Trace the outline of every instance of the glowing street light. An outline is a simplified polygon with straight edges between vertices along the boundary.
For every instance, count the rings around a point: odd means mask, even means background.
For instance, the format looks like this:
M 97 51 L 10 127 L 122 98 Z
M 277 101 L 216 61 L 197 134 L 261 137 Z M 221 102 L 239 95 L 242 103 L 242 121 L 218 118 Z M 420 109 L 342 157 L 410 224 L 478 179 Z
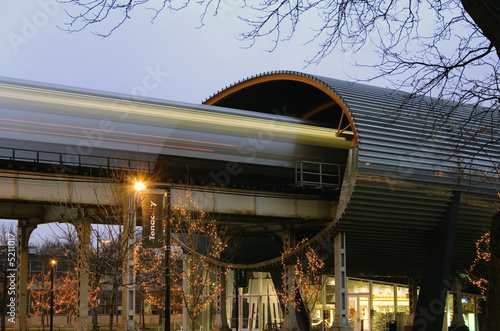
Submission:
M 147 187 L 145 183 L 141 181 L 136 181 L 134 184 L 134 190 L 138 192 L 140 192 L 146 189 Z

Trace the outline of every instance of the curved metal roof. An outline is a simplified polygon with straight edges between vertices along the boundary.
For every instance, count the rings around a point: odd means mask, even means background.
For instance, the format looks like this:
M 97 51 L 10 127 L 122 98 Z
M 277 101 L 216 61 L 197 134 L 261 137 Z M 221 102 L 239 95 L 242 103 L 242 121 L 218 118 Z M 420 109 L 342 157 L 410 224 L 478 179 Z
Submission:
M 395 275 L 419 274 L 426 257 L 430 235 L 447 214 L 452 191 L 462 191 L 454 253 L 454 267 L 458 270 L 467 269 L 475 257 L 475 241 L 490 228 L 491 217 L 497 210 L 499 179 L 494 165 L 500 158 L 500 138 L 499 125 L 486 126 L 483 118 L 470 118 L 471 110 L 469 106 L 443 102 L 424 97 L 413 97 L 403 92 L 296 72 L 282 71 L 262 74 L 234 84 L 206 100 L 206 104 L 266 112 L 272 108 L 298 105 L 291 115 L 312 119 L 318 114 L 331 112 L 339 115 L 329 117 L 321 115 L 318 119 L 330 118 L 329 126 L 338 127 L 339 134 L 347 131 L 346 139 L 352 139 L 351 153 L 346 172 L 351 179 L 344 182 L 337 214 L 334 220 L 336 229 L 346 231 L 348 235 L 348 268 L 358 274 Z

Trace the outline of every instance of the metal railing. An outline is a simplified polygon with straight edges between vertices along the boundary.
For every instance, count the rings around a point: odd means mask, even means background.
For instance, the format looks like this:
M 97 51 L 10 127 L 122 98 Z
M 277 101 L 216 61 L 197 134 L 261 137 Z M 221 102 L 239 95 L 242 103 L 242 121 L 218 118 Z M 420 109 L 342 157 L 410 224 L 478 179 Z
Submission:
M 123 170 L 147 172 L 153 173 L 155 166 L 155 162 L 134 160 L 130 159 L 106 157 L 102 156 L 90 156 L 68 153 L 63 153 L 22 149 L 0 147 L 0 160 L 4 160 L 14 162 L 24 162 L 42 165 L 49 165 L 65 167 L 94 168 L 109 170 Z
M 296 161 L 295 166 L 295 185 L 299 187 L 329 188 L 336 189 L 340 189 L 342 182 L 345 169 L 345 165 L 315 162 L 300 160 L 302 161 Z

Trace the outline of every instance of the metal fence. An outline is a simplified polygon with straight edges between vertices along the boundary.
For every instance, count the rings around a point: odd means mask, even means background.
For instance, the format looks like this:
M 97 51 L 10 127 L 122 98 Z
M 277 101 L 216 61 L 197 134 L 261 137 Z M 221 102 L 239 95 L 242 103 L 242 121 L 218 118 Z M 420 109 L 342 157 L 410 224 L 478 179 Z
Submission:
M 301 187 L 323 188 L 340 189 L 346 165 L 314 162 L 301 160 L 295 163 L 295 185 Z
M 122 170 L 146 172 L 153 173 L 156 163 L 151 161 L 143 161 L 130 159 L 98 156 L 89 156 L 76 154 L 41 151 L 24 149 L 6 148 L 0 147 L 0 160 L 15 162 L 20 162 L 31 163 L 41 165 L 54 165 L 66 167 L 91 168 L 110 170 Z

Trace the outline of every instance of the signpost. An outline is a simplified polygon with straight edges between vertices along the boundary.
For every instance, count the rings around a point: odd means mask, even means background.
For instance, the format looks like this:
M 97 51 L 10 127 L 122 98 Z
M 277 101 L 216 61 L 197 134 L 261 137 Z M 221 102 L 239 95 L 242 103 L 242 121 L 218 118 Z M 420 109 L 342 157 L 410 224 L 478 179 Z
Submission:
M 163 205 L 164 195 L 158 194 L 146 194 L 142 196 L 142 211 L 143 233 L 143 246 L 149 248 L 159 248 L 164 245 L 163 238 Z

